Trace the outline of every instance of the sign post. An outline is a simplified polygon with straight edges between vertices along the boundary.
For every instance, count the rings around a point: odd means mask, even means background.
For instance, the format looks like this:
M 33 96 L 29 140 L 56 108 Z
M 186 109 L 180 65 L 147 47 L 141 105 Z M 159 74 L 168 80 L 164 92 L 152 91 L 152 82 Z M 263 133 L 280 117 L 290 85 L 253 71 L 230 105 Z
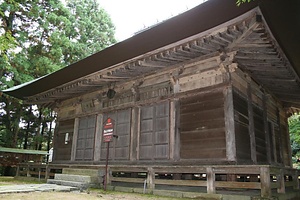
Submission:
M 103 129 L 103 139 L 104 143 L 107 143 L 106 163 L 105 169 L 104 184 L 104 191 L 106 191 L 107 182 L 108 176 L 108 166 L 109 152 L 109 148 L 110 142 L 111 142 L 114 135 L 114 126 L 113 122 L 111 118 L 108 118 L 105 123 Z

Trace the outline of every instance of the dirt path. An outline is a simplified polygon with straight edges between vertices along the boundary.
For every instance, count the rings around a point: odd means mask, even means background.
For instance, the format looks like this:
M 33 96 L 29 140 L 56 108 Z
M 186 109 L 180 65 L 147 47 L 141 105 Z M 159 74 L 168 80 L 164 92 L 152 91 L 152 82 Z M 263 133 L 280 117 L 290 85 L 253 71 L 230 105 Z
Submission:
M 125 193 L 120 193 L 112 192 L 114 193 L 92 192 L 88 193 L 70 192 L 64 193 L 66 192 L 35 192 L 31 193 L 23 193 L 5 194 L 1 194 L 0 197 L 1 200 L 100 200 L 153 200 L 170 200 L 175 198 L 158 197 L 156 196 L 146 195 L 137 194 Z

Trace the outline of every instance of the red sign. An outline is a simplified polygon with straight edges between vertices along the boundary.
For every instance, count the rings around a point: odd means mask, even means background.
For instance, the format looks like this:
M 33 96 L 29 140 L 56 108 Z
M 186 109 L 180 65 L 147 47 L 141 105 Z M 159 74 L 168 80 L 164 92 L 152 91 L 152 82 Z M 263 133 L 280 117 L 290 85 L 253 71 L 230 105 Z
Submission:
M 105 125 L 104 123 L 103 132 L 103 142 L 108 142 L 112 141 L 114 129 L 113 122 L 111 118 L 108 118 L 106 121 Z

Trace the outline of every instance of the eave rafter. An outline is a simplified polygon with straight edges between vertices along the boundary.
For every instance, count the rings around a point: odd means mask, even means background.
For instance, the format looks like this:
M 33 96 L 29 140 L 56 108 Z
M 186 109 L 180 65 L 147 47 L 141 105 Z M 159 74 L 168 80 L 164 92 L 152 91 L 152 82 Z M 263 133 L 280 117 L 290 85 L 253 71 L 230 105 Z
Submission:
M 112 83 L 121 83 L 129 80 L 138 79 L 149 74 L 154 73 L 158 71 L 170 69 L 199 58 L 206 59 L 208 55 L 224 52 L 236 52 L 233 62 L 237 63 L 240 68 L 248 73 L 260 84 L 264 86 L 281 100 L 289 104 L 299 102 L 299 95 L 294 95 L 291 102 L 285 97 L 289 97 L 284 90 L 291 89 L 293 94 L 300 94 L 300 88 L 299 79 L 288 60 L 280 49 L 262 17 L 258 9 L 257 13 L 253 12 L 243 19 L 237 20 L 205 35 L 196 36 L 170 47 L 166 49 L 157 50 L 108 68 L 102 70 L 93 74 L 38 95 L 28 98 L 26 102 L 52 106 L 58 101 L 75 97 L 93 91 L 107 88 Z

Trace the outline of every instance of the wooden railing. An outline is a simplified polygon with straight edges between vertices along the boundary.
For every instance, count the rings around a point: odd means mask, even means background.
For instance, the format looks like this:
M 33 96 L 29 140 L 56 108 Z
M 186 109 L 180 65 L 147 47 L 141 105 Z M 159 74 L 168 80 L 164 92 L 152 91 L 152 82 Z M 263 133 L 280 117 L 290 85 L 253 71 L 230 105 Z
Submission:
M 206 192 L 210 194 L 215 194 L 219 190 L 225 188 L 229 190 L 235 189 L 260 190 L 260 196 L 266 198 L 272 197 L 272 189 L 277 189 L 277 193 L 285 193 L 288 187 L 299 191 L 299 180 L 300 170 L 281 167 L 273 167 L 266 165 L 234 165 L 192 166 L 130 166 L 112 165 L 108 167 L 107 183 L 113 185 L 117 183 L 125 183 L 142 184 L 146 186 L 147 192 L 151 192 L 156 189 L 157 186 L 186 186 L 206 189 Z M 82 165 L 70 164 L 58 165 L 50 164 L 48 165 L 28 163 L 23 163 L 18 165 L 17 174 L 19 176 L 35 176 L 35 177 L 48 179 L 53 177 L 55 173 L 61 173 L 63 168 L 99 169 L 99 176 L 105 172 L 105 166 L 101 165 Z
M 274 167 L 271 167 L 267 165 L 259 166 L 243 166 L 245 165 L 238 166 L 234 166 L 209 166 L 197 167 L 173 166 L 139 167 L 127 166 L 121 167 L 111 166 L 110 168 L 111 174 L 108 180 L 108 183 L 118 182 L 137 183 L 146 183 L 148 191 L 151 191 L 155 189 L 156 185 L 181 186 L 206 187 L 207 193 L 212 194 L 216 193 L 218 189 L 222 188 L 231 189 L 247 189 L 260 190 L 261 197 L 270 198 L 272 189 L 277 189 L 277 193 L 285 193 L 285 188 L 290 187 L 296 190 L 299 190 L 299 179 L 300 171 L 295 169 Z M 144 177 L 138 177 L 135 173 L 146 174 Z M 134 177 L 129 177 L 131 172 L 134 172 Z M 164 174 L 167 178 L 160 176 Z

